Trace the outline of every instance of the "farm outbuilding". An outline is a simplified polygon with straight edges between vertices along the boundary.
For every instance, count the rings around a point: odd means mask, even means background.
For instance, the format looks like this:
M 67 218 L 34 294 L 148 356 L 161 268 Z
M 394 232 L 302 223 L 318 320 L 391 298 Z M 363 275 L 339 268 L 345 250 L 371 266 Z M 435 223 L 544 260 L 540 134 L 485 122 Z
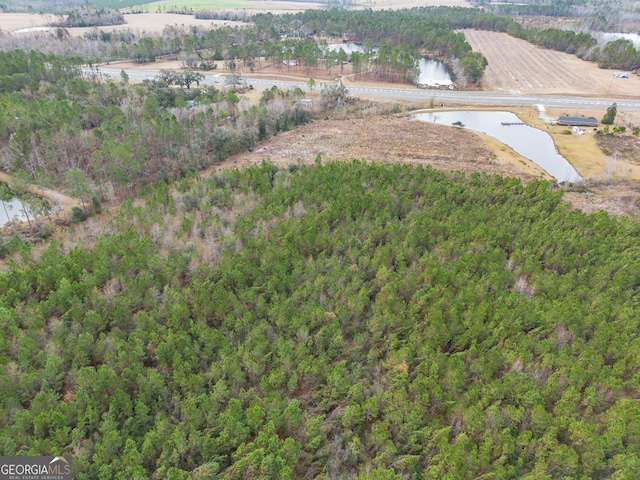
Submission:
M 557 125 L 571 126 L 598 127 L 598 121 L 594 118 L 588 118 L 576 116 L 560 116 L 557 121 Z

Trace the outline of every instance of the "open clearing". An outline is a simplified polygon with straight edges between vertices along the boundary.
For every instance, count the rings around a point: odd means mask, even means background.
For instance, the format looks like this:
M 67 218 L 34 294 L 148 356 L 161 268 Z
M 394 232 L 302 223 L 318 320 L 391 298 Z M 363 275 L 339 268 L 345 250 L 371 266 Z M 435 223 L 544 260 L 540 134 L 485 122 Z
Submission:
M 233 8 L 228 5 L 234 3 L 227 0 L 164 0 L 145 5 L 144 8 L 152 11 L 161 6 L 167 8 L 207 9 L 244 10 L 252 12 L 291 13 L 293 11 L 301 11 L 309 9 L 326 8 L 326 4 L 289 1 L 278 2 L 245 0 L 241 2 L 240 8 Z M 353 2 L 356 9 L 374 9 L 372 10 L 410 8 L 424 6 L 454 6 L 471 7 L 470 3 L 464 0 L 357 0 Z
M 318 9 L 325 8 L 326 4 L 308 2 L 244 0 L 233 2 L 226 0 L 215 1 L 191 0 L 178 1 L 171 0 L 141 5 L 146 13 L 134 14 L 125 14 L 125 25 L 98 27 L 104 31 L 110 31 L 129 28 L 135 32 L 161 33 L 165 26 L 181 25 L 190 26 L 194 25 L 208 27 L 212 25 L 239 25 L 243 22 L 201 20 L 192 15 L 182 15 L 170 13 L 159 13 L 161 9 L 201 9 L 239 11 L 251 13 L 271 13 L 276 14 L 300 12 L 309 9 Z M 385 9 L 395 9 L 410 8 L 422 6 L 456 6 L 471 7 L 466 0 L 360 0 L 355 2 L 358 8 Z M 0 13 L 0 32 L 14 32 L 21 29 L 41 27 L 47 26 L 56 16 L 48 14 L 11 13 Z M 67 28 L 71 35 L 80 36 L 93 28 Z M 131 9 L 123 9 L 124 13 Z
M 452 128 L 413 120 L 408 117 L 367 115 L 363 118 L 340 120 L 318 120 L 288 132 L 283 132 L 260 146 L 255 151 L 238 154 L 223 162 L 218 168 L 235 168 L 254 164 L 269 160 L 283 168 L 293 164 L 312 164 L 318 154 L 324 161 L 337 160 L 352 160 L 356 159 L 375 162 L 419 164 L 450 171 L 481 172 L 519 177 L 525 180 L 544 177 L 549 178 L 541 169 L 508 149 L 495 151 L 487 144 L 482 136 L 468 130 Z
M 631 75 L 629 79 L 614 78 L 615 70 L 607 70 L 599 69 L 596 64 L 581 60 L 573 55 L 537 47 L 523 40 L 512 37 L 504 33 L 473 30 L 463 30 L 466 39 L 473 49 L 482 53 L 488 59 L 488 66 L 485 72 L 483 86 L 485 90 L 503 91 L 527 94 L 535 93 L 546 94 L 561 94 L 607 96 L 640 96 L 640 77 Z
M 128 14 L 124 16 L 126 23 L 122 25 L 91 27 L 67 28 L 71 36 L 81 36 L 95 28 L 107 32 L 128 29 L 139 35 L 144 32 L 151 34 L 159 34 L 167 26 L 198 26 L 207 27 L 227 25 L 233 26 L 240 25 L 245 25 L 244 23 L 224 20 L 201 20 L 189 15 L 184 15 L 164 13 L 145 13 L 143 14 Z M 16 13 L 2 13 L 0 17 L 0 31 L 5 32 L 14 32 L 21 30 L 47 26 L 55 17 L 51 15 Z
M 503 144 L 491 137 L 466 130 L 411 120 L 407 117 L 393 116 L 371 116 L 363 118 L 340 120 L 318 120 L 290 132 L 284 132 L 262 144 L 252 152 L 244 152 L 230 158 L 214 168 L 218 169 L 246 167 L 267 160 L 286 169 L 291 165 L 312 164 L 318 154 L 324 162 L 334 160 L 362 160 L 370 162 L 407 163 L 418 165 L 429 165 L 438 169 L 452 171 L 477 172 L 517 177 L 526 182 L 534 178 L 550 178 L 544 171 Z M 578 143 L 561 153 L 580 155 L 583 141 L 589 144 L 595 158 L 603 163 L 593 167 L 595 173 L 589 176 L 588 189 L 582 188 L 566 192 L 564 198 L 576 208 L 588 213 L 604 210 L 613 215 L 627 215 L 640 216 L 640 183 L 619 178 L 626 172 L 626 162 L 617 164 L 612 177 L 605 182 L 606 156 L 596 148 L 593 135 L 583 136 L 571 135 Z

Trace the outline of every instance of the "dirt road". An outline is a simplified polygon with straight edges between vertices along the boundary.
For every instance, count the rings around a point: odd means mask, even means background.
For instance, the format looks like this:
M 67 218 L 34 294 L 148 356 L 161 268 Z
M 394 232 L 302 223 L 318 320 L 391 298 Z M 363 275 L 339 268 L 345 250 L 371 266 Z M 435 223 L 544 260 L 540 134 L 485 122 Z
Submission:
M 38 186 L 39 185 L 30 185 L 29 190 L 32 193 L 43 197 L 49 200 L 54 206 L 58 205 L 63 208 L 59 213 L 66 215 L 70 215 L 73 207 L 81 204 L 80 200 L 63 194 L 57 191 Z M 6 173 L 0 171 L 0 182 L 1 182 L 11 185 L 11 177 Z

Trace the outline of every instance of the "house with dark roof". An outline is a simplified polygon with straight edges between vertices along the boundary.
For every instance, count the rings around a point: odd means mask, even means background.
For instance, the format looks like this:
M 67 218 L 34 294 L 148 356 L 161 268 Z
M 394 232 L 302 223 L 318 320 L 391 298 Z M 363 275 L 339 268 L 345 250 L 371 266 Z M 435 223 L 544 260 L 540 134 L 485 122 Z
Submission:
M 588 118 L 576 116 L 560 116 L 557 121 L 557 125 L 572 126 L 576 126 L 591 127 L 598 128 L 598 121 L 594 118 Z

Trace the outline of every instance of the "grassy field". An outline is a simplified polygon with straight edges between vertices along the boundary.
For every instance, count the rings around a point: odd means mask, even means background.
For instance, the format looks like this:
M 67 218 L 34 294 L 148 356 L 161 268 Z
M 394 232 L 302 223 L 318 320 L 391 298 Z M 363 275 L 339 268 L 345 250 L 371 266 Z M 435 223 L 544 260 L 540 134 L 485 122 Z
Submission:
M 254 8 L 258 8 L 265 2 L 259 2 L 248 0 L 188 0 L 184 1 L 166 0 L 167 1 L 154 2 L 136 6 L 131 10 L 136 10 L 141 9 L 149 12 L 175 10 L 222 10 L 231 9 Z
M 53 13 L 70 10 L 67 2 L 61 1 L 49 1 L 37 0 L 33 1 L 13 0 L 5 0 L 2 4 L 8 7 L 6 11 L 17 12 L 27 12 L 31 13 L 36 12 L 49 13 Z M 103 8 L 123 9 L 129 7 L 146 3 L 145 0 L 93 0 L 89 2 L 90 6 L 98 9 Z
M 161 11 L 184 9 L 191 10 L 238 10 L 245 9 L 253 11 L 270 12 L 276 14 L 303 11 L 309 9 L 321 8 L 327 3 L 322 0 L 313 3 L 309 2 L 283 1 L 263 1 L 241 0 L 236 1 L 224 0 L 166 0 L 140 5 L 142 11 L 157 12 L 160 7 Z M 471 6 L 466 0 L 354 0 L 353 2 L 356 8 L 387 9 L 397 9 L 421 6 Z

